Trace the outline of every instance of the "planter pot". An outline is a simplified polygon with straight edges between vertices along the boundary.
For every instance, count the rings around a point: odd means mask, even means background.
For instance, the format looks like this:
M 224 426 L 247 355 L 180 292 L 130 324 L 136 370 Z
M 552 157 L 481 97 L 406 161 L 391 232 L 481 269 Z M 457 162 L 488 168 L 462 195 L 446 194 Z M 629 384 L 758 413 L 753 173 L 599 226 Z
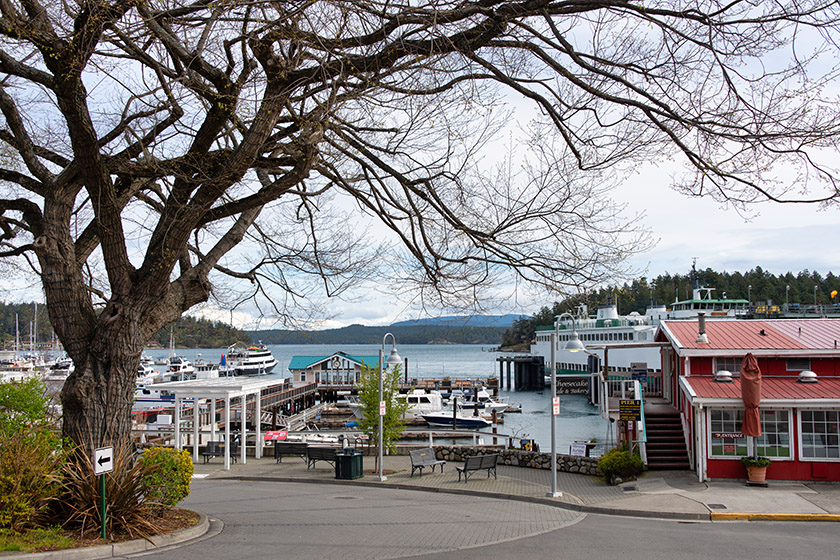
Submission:
M 767 467 L 749 466 L 746 467 L 748 480 L 748 484 L 765 485 L 766 487 L 766 475 Z

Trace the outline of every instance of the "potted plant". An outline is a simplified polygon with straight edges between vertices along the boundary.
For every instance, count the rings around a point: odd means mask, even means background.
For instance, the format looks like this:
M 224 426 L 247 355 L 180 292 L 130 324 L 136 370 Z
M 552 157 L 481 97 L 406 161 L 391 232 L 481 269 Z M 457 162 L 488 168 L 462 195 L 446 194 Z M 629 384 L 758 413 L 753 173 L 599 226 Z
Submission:
M 748 478 L 748 483 L 766 485 L 766 471 L 771 462 L 769 458 L 757 456 L 749 456 L 741 458 L 741 463 L 746 467 Z

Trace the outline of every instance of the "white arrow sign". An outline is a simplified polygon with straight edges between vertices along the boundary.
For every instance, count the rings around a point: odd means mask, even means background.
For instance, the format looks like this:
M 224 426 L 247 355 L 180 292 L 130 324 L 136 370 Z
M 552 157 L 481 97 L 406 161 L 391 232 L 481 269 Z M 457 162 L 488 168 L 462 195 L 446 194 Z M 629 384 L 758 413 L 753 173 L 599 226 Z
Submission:
M 101 448 L 95 449 L 94 454 L 94 474 L 99 475 L 114 471 L 113 462 L 113 447 L 105 447 Z

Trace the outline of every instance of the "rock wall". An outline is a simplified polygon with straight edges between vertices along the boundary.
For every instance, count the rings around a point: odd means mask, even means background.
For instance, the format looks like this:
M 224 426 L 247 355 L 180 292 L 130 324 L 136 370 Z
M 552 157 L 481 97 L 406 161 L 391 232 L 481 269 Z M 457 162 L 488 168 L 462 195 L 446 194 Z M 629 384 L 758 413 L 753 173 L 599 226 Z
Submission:
M 551 454 L 513 449 L 507 449 L 502 446 L 490 446 L 436 445 L 434 448 L 437 459 L 460 462 L 467 456 L 491 453 L 499 453 L 499 463 L 504 465 L 542 469 L 551 469 Z M 577 473 L 594 476 L 603 476 L 598 467 L 598 459 L 592 458 L 557 454 L 557 469 L 561 472 Z

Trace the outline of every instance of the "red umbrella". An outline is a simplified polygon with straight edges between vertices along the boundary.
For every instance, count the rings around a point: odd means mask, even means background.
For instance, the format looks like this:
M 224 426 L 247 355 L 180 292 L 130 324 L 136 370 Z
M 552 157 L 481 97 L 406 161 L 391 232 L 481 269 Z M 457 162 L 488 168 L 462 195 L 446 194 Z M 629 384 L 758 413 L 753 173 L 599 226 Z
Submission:
M 761 426 L 758 408 L 761 398 L 761 373 L 756 359 L 752 353 L 748 353 L 744 358 L 741 367 L 740 375 L 741 395 L 746 409 L 742 426 L 742 433 L 746 436 L 752 436 L 756 437 L 761 436 Z

